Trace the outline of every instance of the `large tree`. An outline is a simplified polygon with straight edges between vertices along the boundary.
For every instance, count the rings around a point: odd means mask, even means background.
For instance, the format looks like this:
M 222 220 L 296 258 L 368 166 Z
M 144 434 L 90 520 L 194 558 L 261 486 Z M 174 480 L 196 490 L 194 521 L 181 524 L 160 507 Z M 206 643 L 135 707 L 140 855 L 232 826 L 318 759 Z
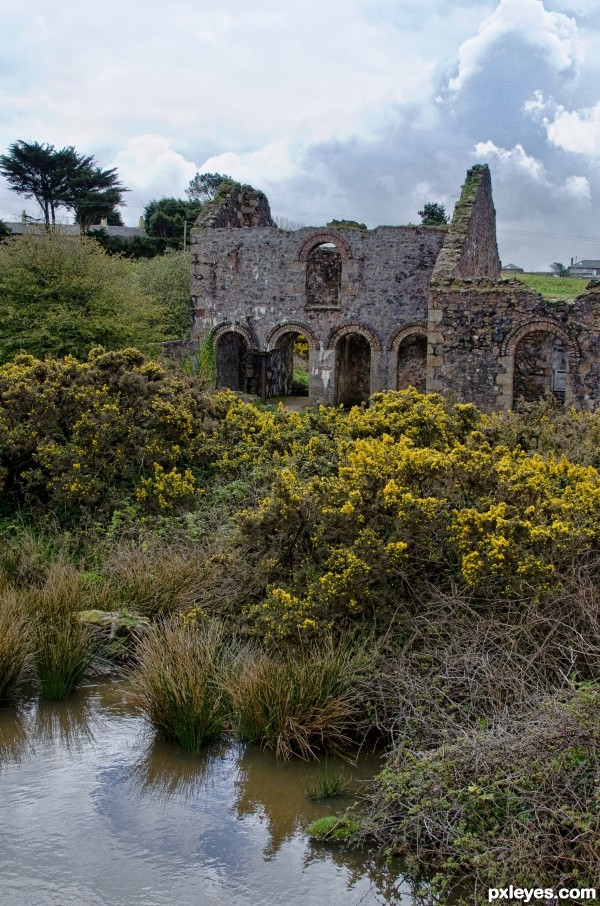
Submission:
M 196 173 L 194 177 L 190 182 L 185 192 L 190 201 L 199 203 L 203 206 L 207 202 L 214 199 L 220 187 L 223 182 L 234 182 L 230 176 L 217 173 L 206 173 L 204 174 Z
M 202 209 L 202 205 L 196 201 L 167 197 L 151 201 L 145 206 L 144 215 L 147 232 L 149 236 L 167 240 L 174 240 L 173 244 L 180 244 L 183 240 L 185 223 L 192 224 Z
M 11 189 L 27 198 L 35 198 L 42 209 L 46 225 L 55 224 L 57 210 L 61 207 L 74 212 L 77 220 L 84 225 L 90 223 L 94 216 L 105 216 L 123 202 L 123 194 L 128 190 L 120 184 L 115 169 L 104 170 L 98 167 L 93 156 L 80 155 L 72 145 L 58 150 L 51 144 L 30 143 L 20 140 L 10 145 L 7 155 L 0 155 L 0 172 L 6 179 Z

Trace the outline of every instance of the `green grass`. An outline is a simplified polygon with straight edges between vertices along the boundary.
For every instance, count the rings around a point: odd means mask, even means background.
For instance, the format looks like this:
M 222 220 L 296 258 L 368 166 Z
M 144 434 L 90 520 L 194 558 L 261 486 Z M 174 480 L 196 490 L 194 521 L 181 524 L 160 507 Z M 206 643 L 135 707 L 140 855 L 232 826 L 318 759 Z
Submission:
M 316 758 L 321 751 L 342 751 L 350 746 L 364 718 L 364 690 L 366 676 L 372 668 L 374 659 L 373 644 L 369 653 L 366 644 L 348 640 L 336 644 L 329 638 L 321 642 L 281 652 L 269 652 L 247 649 L 239 658 L 227 690 L 232 708 L 235 731 L 242 740 L 258 743 L 275 751 L 276 756 L 285 760 L 296 754 L 307 759 Z
M 307 830 L 309 837 L 318 841 L 335 842 L 346 842 L 361 829 L 361 825 L 357 820 L 350 817 L 346 817 L 326 816 L 311 823 Z
M 343 794 L 346 789 L 346 785 L 343 780 L 343 775 L 332 771 L 326 760 L 324 771 L 317 776 L 312 784 L 308 785 L 306 789 L 306 797 L 311 800 L 320 800 L 334 798 Z
M 530 274 L 526 273 L 513 275 L 514 274 L 503 272 L 502 277 L 507 278 L 515 276 L 521 282 L 544 297 L 550 299 L 572 299 L 583 293 L 589 281 L 585 279 L 566 277 L 568 278 L 560 278 L 549 275 Z

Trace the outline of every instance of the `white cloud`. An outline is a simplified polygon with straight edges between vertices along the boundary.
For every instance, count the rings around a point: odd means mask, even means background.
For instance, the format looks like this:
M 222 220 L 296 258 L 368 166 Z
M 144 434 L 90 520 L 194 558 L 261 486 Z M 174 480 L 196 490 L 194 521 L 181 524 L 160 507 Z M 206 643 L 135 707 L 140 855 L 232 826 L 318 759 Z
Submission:
M 563 186 L 558 188 L 558 193 L 570 200 L 577 202 L 584 202 L 586 206 L 591 204 L 592 198 L 592 189 L 588 177 L 572 175 L 567 178 Z
M 507 149 L 497 146 L 491 141 L 477 143 L 475 147 L 475 153 L 478 159 L 491 160 L 495 162 L 500 171 L 517 173 L 521 176 L 525 175 L 531 180 L 538 182 L 547 182 L 544 164 L 539 160 L 527 153 L 521 144 L 517 144 L 511 149 Z
M 583 58 L 583 46 L 579 39 L 575 20 L 562 13 L 546 11 L 541 0 L 501 0 L 497 8 L 481 24 L 477 35 L 466 40 L 461 46 L 458 53 L 458 73 L 448 84 L 450 91 L 456 92 L 462 89 L 468 79 L 484 65 L 487 50 L 499 39 L 510 34 L 517 34 L 529 44 L 542 50 L 553 67 L 559 72 L 576 68 Z
M 114 162 L 125 185 L 133 189 L 140 189 L 148 192 L 157 192 L 161 195 L 181 194 L 182 186 L 186 186 L 196 173 L 196 165 L 174 150 L 166 138 L 158 135 L 145 134 L 134 137 L 127 142 L 124 150 L 117 153 Z
M 292 177 L 295 172 L 295 163 L 291 144 L 285 141 L 271 142 L 258 150 L 240 153 L 233 151 L 224 152 L 213 156 L 204 161 L 199 168 L 199 172 L 213 172 L 224 173 L 241 182 L 252 182 L 259 185 L 269 181 L 286 179 Z
M 591 157 L 600 157 L 600 101 L 594 107 L 573 111 L 567 111 L 562 106 L 558 108 L 553 120 L 544 120 L 548 138 L 553 144 L 571 152 L 587 155 Z

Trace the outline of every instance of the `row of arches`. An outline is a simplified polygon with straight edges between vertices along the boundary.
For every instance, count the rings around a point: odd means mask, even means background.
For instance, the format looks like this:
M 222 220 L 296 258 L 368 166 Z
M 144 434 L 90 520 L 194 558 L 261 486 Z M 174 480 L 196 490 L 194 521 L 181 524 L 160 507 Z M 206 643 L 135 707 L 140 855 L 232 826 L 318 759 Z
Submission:
M 217 386 L 267 397 L 309 394 L 309 349 L 318 350 L 318 340 L 309 328 L 301 324 L 283 324 L 271 332 L 265 352 L 256 351 L 247 327 L 230 324 L 220 326 L 213 336 L 215 353 Z M 562 329 L 550 322 L 527 325 L 512 334 L 503 345 L 502 354 L 505 366 L 509 372 L 512 391 L 503 405 L 515 405 L 520 400 L 535 401 L 549 392 L 562 402 L 569 392 L 569 359 L 577 358 L 578 352 Z M 364 326 L 349 324 L 332 331 L 325 348 L 331 351 L 334 365 L 333 404 L 351 406 L 368 401 L 372 391 L 373 353 L 381 354 L 381 344 L 377 335 Z M 426 389 L 427 359 L 427 338 L 425 325 L 414 325 L 398 332 L 389 345 L 388 389 L 404 390 L 411 386 L 424 393 Z
M 265 353 L 253 350 L 249 332 L 240 326 L 228 325 L 218 329 L 213 338 L 215 351 L 217 387 L 266 396 L 308 395 L 309 348 L 318 349 L 317 341 L 313 333 L 301 325 L 280 326 L 271 334 Z M 334 403 L 350 406 L 367 402 L 372 392 L 373 352 L 381 352 L 379 340 L 373 332 L 357 325 L 346 325 L 332 334 L 327 347 L 333 352 L 334 368 Z M 425 327 L 403 332 L 394 344 L 396 360 L 395 389 L 404 389 L 413 386 L 425 393 L 427 346 Z

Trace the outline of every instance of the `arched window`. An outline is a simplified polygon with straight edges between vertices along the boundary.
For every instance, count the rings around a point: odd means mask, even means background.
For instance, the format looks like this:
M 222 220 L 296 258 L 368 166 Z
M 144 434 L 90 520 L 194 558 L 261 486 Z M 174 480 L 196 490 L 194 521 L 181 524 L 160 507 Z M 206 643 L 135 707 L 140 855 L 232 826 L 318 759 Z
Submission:
M 342 256 L 336 245 L 332 242 L 322 242 L 314 247 L 307 256 L 306 263 L 306 307 L 311 308 L 339 308 L 342 277 Z

